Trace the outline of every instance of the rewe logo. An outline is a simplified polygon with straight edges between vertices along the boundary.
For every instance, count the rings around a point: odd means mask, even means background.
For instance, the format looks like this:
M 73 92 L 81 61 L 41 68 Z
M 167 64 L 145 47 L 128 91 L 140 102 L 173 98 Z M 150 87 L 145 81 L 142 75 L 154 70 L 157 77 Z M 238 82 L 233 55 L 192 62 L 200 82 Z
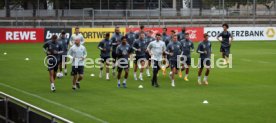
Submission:
M 190 40 L 191 39 L 196 39 L 197 37 L 197 30 L 188 30 L 185 32 L 189 33 Z
M 36 35 L 36 31 L 7 31 L 6 34 L 6 38 L 7 42 L 9 40 L 34 40 L 34 42 L 37 38 Z
M 51 33 L 50 29 L 49 31 L 48 29 L 45 39 L 46 37 L 46 40 L 52 39 L 50 38 L 54 35 L 57 35 L 59 38 L 61 34 L 60 32 L 58 33 Z M 69 38 L 70 37 L 70 33 L 66 33 L 66 38 Z

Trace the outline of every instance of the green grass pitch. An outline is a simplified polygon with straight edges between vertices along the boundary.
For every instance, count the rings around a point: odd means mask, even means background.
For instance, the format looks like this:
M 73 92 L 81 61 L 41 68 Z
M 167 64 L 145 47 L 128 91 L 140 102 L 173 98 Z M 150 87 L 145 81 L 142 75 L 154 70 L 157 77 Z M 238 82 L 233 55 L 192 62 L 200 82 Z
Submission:
M 50 87 L 47 70 L 44 66 L 43 61 L 45 55 L 42 49 L 42 44 L 1 44 L 0 47 L 0 91 L 2 91 L 41 108 L 78 123 L 90 123 L 107 121 L 113 123 L 195 123 L 199 123 L 203 122 L 208 123 L 271 123 L 276 122 L 276 57 L 276 41 L 270 42 L 234 42 L 231 51 L 233 55 L 233 68 L 220 69 L 216 68 L 212 69 L 209 78 L 209 86 L 197 86 L 197 69 L 191 69 L 189 77 L 190 81 L 186 82 L 182 79 L 176 77 L 176 88 L 171 87 L 168 76 L 164 77 L 159 72 L 159 78 L 160 88 L 151 87 L 150 79 L 144 75 L 144 82 L 133 80 L 133 70 L 131 69 L 130 76 L 127 82 L 129 88 L 125 89 L 116 87 L 117 80 L 111 77 L 110 81 L 98 78 L 99 69 L 85 68 L 85 77 L 81 84 L 81 89 L 75 92 L 71 88 L 71 77 L 67 76 L 61 79 L 56 80 L 57 93 L 50 92 Z M 99 52 L 97 49 L 97 43 L 86 43 L 85 45 L 88 51 L 88 57 L 95 58 L 99 56 Z M 221 57 L 219 50 L 219 43 L 213 42 L 213 51 L 216 59 Z M 137 87 L 141 84 L 145 85 L 142 90 Z M 203 100 L 208 100 L 209 104 L 202 104 Z M 193 57 L 197 58 L 199 54 L 193 53 Z M 94 72 L 95 78 L 89 75 Z M 25 61 L 26 56 L 31 60 Z M 7 51 L 7 55 L 2 54 Z

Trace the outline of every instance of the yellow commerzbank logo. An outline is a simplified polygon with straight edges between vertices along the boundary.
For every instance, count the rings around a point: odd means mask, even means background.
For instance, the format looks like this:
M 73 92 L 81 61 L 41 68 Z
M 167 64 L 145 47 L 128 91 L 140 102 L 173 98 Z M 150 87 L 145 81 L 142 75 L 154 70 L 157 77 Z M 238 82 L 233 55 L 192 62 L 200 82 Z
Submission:
M 266 32 L 267 37 L 269 38 L 273 38 L 275 36 L 275 32 L 274 28 L 268 28 Z

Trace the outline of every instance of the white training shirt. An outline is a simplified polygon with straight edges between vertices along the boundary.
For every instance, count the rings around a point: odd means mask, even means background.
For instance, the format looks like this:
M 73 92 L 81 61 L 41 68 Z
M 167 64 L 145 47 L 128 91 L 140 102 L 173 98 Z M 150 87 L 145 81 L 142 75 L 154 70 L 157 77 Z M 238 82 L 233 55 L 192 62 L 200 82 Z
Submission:
M 80 33 L 76 34 L 72 34 L 72 35 L 70 39 L 70 44 L 71 46 L 75 44 L 75 42 L 73 42 L 77 39 L 80 39 L 80 44 L 83 45 L 84 43 L 84 38 L 82 34 Z
M 157 41 L 156 39 L 155 41 L 153 41 L 148 45 L 147 50 L 152 54 L 151 59 L 158 61 L 162 61 L 162 58 L 163 54 L 162 56 L 163 53 L 166 49 L 165 42 L 161 40 Z
M 69 58 L 73 58 L 72 66 L 84 66 L 84 60 L 80 59 L 82 58 L 86 58 L 87 54 L 86 48 L 82 45 L 78 46 L 77 45 L 73 45 L 69 50 L 68 52 L 68 56 Z

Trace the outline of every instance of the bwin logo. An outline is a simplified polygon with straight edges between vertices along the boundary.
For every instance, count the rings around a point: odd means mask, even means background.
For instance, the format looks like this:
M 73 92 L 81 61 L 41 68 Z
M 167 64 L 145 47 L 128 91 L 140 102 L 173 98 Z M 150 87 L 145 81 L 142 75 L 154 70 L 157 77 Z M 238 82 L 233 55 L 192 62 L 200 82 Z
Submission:
M 51 33 L 50 30 L 48 30 L 46 36 L 46 40 L 52 39 L 50 38 L 54 35 L 57 35 L 59 38 L 61 34 L 61 32 L 57 33 Z M 67 39 L 68 38 L 70 37 L 70 33 L 67 33 L 65 34 Z

